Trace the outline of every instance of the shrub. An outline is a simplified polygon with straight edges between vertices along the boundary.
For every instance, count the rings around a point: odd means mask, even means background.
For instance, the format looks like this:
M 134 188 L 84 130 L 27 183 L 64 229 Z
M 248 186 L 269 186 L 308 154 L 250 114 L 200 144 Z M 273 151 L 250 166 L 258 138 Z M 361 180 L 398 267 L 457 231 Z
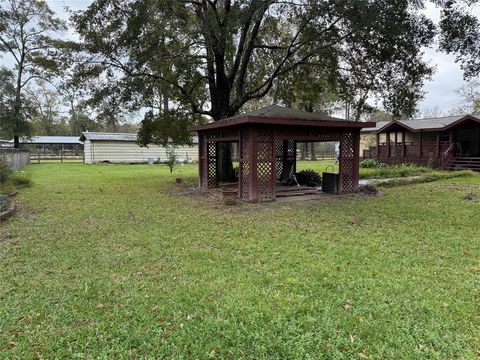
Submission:
M 0 184 L 0 194 L 8 194 L 12 193 L 15 189 L 15 188 L 12 182 L 10 181 L 9 181 L 6 183 Z
M 29 175 L 22 173 L 13 173 L 12 177 L 11 175 L 11 180 L 14 186 L 23 187 L 27 187 L 31 186 L 32 182 Z
M 322 183 L 322 179 L 320 174 L 315 171 L 311 169 L 306 169 L 308 170 L 303 170 L 295 174 L 297 180 L 300 185 L 315 186 L 320 186 Z
M 5 195 L 1 195 L 0 193 L 0 212 L 4 212 L 5 211 L 9 208 L 10 204 L 9 197 Z
M 175 152 L 175 148 L 173 147 L 166 147 L 165 150 L 167 159 L 165 163 L 169 167 L 170 171 L 171 174 L 172 172 L 177 160 L 177 156 Z
M 6 184 L 9 180 L 12 173 L 11 168 L 10 170 L 10 165 L 6 159 L 6 157 L 0 155 L 0 184 Z
M 385 164 L 376 159 L 365 159 L 360 162 L 360 168 L 378 168 L 385 167 Z

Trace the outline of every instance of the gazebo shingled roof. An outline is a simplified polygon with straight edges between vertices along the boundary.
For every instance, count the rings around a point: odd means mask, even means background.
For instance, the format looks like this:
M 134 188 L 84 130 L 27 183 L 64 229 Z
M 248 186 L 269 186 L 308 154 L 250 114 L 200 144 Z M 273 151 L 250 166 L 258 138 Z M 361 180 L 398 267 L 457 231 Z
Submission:
M 275 200 L 276 183 L 295 171 L 296 155 L 296 142 L 340 141 L 339 164 L 339 193 L 354 192 L 358 188 L 359 153 L 360 131 L 363 127 L 373 127 L 375 123 L 357 122 L 336 118 L 317 113 L 310 113 L 274 105 L 204 125 L 190 127 L 189 131 L 196 131 L 199 135 L 199 178 L 200 186 L 204 188 L 211 188 L 218 187 L 219 179 L 218 142 L 238 142 L 240 151 L 239 188 L 239 198 L 250 202 Z

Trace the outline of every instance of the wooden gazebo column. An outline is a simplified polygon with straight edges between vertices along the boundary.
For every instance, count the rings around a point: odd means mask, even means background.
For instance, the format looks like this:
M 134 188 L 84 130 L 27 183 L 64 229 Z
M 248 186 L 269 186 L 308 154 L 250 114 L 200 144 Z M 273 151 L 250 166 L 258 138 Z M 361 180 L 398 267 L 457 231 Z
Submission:
M 360 156 L 359 152 L 360 146 L 360 130 L 351 130 L 342 132 L 341 136 L 340 145 L 339 174 L 339 193 L 347 193 L 356 191 L 358 189 L 359 175 L 359 166 Z
M 276 181 L 275 166 L 276 159 L 275 154 L 275 148 L 274 133 L 272 128 L 264 128 L 250 127 L 241 129 L 240 148 L 240 166 L 239 195 L 240 199 L 250 202 L 265 201 L 270 201 L 275 199 L 275 185 Z
M 218 186 L 218 180 L 217 143 L 213 137 L 209 138 L 208 134 L 199 134 L 199 186 L 202 188 L 214 188 Z

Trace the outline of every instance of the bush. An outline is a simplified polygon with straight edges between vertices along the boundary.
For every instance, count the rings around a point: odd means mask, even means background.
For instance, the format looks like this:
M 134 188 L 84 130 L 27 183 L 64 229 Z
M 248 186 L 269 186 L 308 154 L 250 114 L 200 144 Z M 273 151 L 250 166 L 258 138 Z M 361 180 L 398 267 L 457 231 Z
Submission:
M 12 193 L 15 189 L 15 188 L 12 182 L 10 181 L 9 181 L 6 183 L 0 184 L 0 194 L 8 194 Z
M 311 169 L 307 169 L 299 172 L 295 174 L 297 180 L 300 185 L 313 186 L 320 186 L 322 183 L 322 179 L 320 174 L 315 171 Z
M 397 164 L 395 165 L 383 166 L 376 168 L 371 168 L 362 170 L 360 174 L 361 178 L 365 179 L 368 178 L 390 178 L 399 177 L 416 176 L 424 174 L 433 172 L 433 169 L 426 167 L 421 166 L 414 164 Z
M 11 168 L 10 170 L 10 165 L 6 159 L 6 157 L 0 155 L 0 184 L 6 184 L 9 180 L 12 173 Z
M 5 195 L 1 195 L 0 193 L 0 212 L 4 212 L 5 211 L 9 208 L 10 204 L 9 197 Z
M 385 167 L 385 164 L 376 159 L 365 159 L 360 162 L 360 168 L 378 168 Z
M 27 187 L 31 186 L 32 182 L 29 175 L 22 173 L 14 173 L 11 177 L 11 182 L 12 182 L 14 186 L 23 187 Z

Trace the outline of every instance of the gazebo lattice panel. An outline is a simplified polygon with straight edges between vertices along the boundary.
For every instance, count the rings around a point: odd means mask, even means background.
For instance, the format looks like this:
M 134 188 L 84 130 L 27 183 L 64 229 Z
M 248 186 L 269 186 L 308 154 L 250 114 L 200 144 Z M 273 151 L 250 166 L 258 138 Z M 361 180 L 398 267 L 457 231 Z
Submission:
M 273 166 L 274 168 L 274 161 L 273 156 L 274 152 L 273 145 L 273 135 L 272 130 L 260 130 L 257 136 L 257 147 L 256 170 L 257 192 L 258 201 L 265 201 L 274 200 L 275 197 L 274 193 L 275 179 Z
M 251 153 L 251 133 L 247 130 L 241 131 L 240 142 L 240 164 L 239 195 L 240 199 L 248 201 L 250 197 L 250 188 L 252 164 Z
M 208 179 L 207 174 L 208 174 L 207 155 L 207 144 L 205 140 L 205 136 L 203 135 L 199 135 L 199 177 L 200 187 L 207 187 L 208 183 Z
M 339 183 L 340 192 L 352 192 L 356 191 L 358 182 L 358 156 L 356 156 L 359 150 L 359 134 L 355 132 L 346 132 L 342 134 L 340 145 L 340 185 Z
M 207 184 L 209 188 L 213 188 L 218 186 L 217 161 L 217 143 L 213 142 L 207 142 Z

